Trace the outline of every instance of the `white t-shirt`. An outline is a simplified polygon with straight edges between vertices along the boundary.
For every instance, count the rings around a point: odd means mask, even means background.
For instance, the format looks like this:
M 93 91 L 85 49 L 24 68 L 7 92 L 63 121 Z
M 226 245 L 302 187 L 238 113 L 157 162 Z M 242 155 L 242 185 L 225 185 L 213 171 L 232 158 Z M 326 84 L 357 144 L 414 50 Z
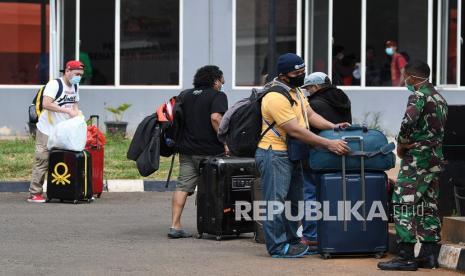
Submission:
M 49 110 L 44 109 L 40 115 L 37 125 L 37 129 L 44 134 L 48 136 L 50 135 L 54 125 L 65 120 L 69 119 L 69 115 L 65 113 L 49 111 Z M 72 109 L 75 103 L 79 103 L 79 97 L 78 90 L 73 87 L 75 86 L 67 86 L 62 77 L 60 80 L 63 85 L 63 90 L 61 96 L 53 102 L 62 107 Z M 55 99 L 58 92 L 59 88 L 58 80 L 50 80 L 47 84 L 43 92 L 43 96 L 47 96 Z

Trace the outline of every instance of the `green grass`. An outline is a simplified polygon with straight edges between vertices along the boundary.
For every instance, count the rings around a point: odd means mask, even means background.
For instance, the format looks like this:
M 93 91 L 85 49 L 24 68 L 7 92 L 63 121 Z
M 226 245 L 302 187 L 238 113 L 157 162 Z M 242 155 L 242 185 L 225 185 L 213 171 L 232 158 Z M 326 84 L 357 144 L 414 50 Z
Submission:
M 148 177 L 141 177 L 137 170 L 135 162 L 126 158 L 126 153 L 130 143 L 130 139 L 112 138 L 107 136 L 107 142 L 105 146 L 105 156 L 104 179 L 149 179 L 166 180 L 171 160 L 171 157 L 167 158 L 161 157 L 160 162 L 160 169 Z M 35 143 L 33 139 L 19 139 L 15 140 L 0 140 L 0 181 L 10 180 L 11 181 L 16 181 L 20 180 L 24 181 L 29 180 L 31 176 L 34 153 L 34 145 Z M 175 180 L 178 174 L 179 163 L 176 159 L 173 170 L 172 179 Z

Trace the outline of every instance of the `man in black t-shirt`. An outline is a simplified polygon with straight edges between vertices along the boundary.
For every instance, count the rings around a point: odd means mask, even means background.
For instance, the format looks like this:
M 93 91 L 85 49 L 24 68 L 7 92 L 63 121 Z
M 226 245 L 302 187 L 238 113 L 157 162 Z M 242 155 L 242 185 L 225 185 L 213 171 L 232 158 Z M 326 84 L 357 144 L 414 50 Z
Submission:
M 178 143 L 180 168 L 177 186 L 172 198 L 172 224 L 168 236 L 170 238 L 184 238 L 193 236 L 182 228 L 180 220 L 185 203 L 188 196 L 193 194 L 198 183 L 199 179 L 199 164 L 201 160 L 211 156 L 217 155 L 227 151 L 224 145 L 218 140 L 217 135 L 218 129 L 223 115 L 226 111 L 228 107 L 227 96 L 222 90 L 224 82 L 223 73 L 217 66 L 209 65 L 198 69 L 194 77 L 194 88 L 183 92 L 182 101 L 182 108 L 184 116 L 184 123 L 180 141 Z

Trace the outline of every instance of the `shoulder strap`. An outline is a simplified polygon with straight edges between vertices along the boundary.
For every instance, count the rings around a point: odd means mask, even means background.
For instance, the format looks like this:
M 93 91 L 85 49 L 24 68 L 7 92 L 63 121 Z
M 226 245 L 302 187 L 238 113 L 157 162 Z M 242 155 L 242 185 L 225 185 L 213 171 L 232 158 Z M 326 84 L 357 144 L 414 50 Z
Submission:
M 78 85 L 76 84 L 74 84 L 74 89 L 76 94 L 78 91 Z
M 263 96 L 270 92 L 276 92 L 283 95 L 284 96 L 288 99 L 292 107 L 296 103 L 295 101 L 290 94 L 284 87 L 277 85 L 275 85 L 266 90 Z
M 33 102 L 35 104 L 35 108 L 37 116 L 39 117 L 41 113 L 42 109 L 43 99 L 43 90 L 44 90 L 46 85 L 43 85 L 39 90 L 34 99 Z
M 56 95 L 55 98 L 56 101 L 59 97 L 60 97 L 63 91 L 63 84 L 60 78 L 55 79 L 57 80 L 59 88 L 58 86 L 58 90 Z
M 276 92 L 283 95 L 284 96 L 288 99 L 292 107 L 296 103 L 295 101 L 290 94 L 284 87 L 277 85 L 276 85 L 267 89 L 261 96 L 262 99 L 267 93 L 272 92 Z M 276 124 L 276 122 L 272 122 L 272 123 L 268 125 L 267 129 L 261 133 L 260 138 L 259 136 L 259 141 L 265 136 L 267 132 L 274 128 L 274 127 Z
M 386 155 L 392 152 L 395 148 L 395 144 L 392 142 L 385 145 L 384 145 L 377 150 L 373 151 L 350 151 L 352 152 L 348 153 L 348 156 L 357 156 L 371 158 L 377 155 L 381 154 Z

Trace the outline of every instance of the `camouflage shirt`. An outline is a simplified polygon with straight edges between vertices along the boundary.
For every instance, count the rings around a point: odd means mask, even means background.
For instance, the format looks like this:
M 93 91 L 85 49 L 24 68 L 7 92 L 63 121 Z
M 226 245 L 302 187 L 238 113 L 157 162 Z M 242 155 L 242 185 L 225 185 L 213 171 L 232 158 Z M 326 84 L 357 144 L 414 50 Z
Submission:
M 408 151 L 407 154 L 412 156 L 416 163 L 411 165 L 424 168 L 431 168 L 437 166 L 440 168 L 443 160 L 442 146 L 444 135 L 444 131 L 448 109 L 446 100 L 437 92 L 431 84 L 426 84 L 409 96 L 407 107 L 401 126 L 400 131 L 397 137 L 397 142 L 404 144 L 417 144 L 414 148 Z

